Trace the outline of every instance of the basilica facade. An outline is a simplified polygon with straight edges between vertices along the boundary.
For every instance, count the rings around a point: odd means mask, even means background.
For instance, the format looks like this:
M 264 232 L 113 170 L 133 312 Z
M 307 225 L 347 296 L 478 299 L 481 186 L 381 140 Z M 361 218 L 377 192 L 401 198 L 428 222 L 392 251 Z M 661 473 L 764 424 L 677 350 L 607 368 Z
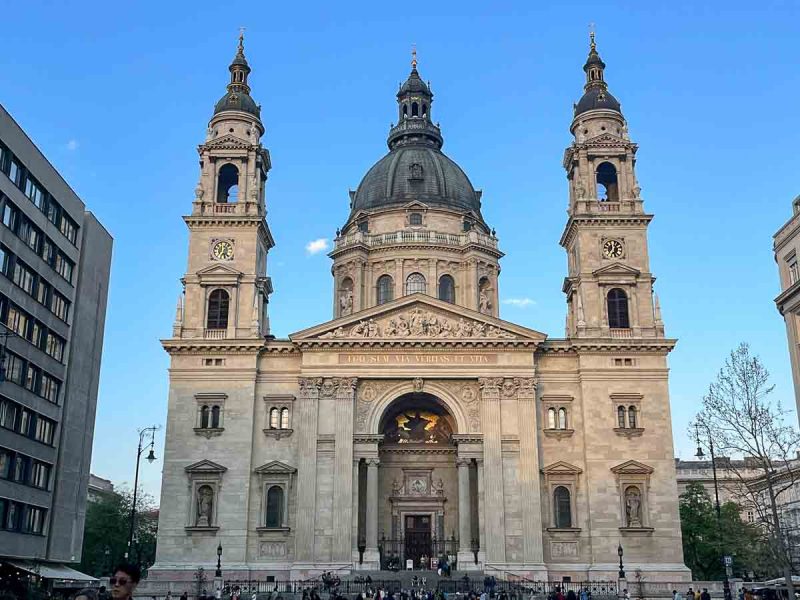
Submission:
M 626 568 L 654 581 L 681 581 L 690 576 L 683 564 L 669 404 L 667 357 L 676 341 L 665 337 L 648 258 L 647 229 L 653 215 L 646 213 L 636 176 L 636 150 L 619 105 L 608 89 L 593 38 L 585 68 L 586 83 L 569 129 L 574 138 L 564 154 L 568 215 L 560 242 L 567 255 L 565 336 L 556 338 L 499 318 L 501 244 L 481 210 L 481 195 L 458 165 L 442 152 L 443 136 L 433 117 L 433 94 L 413 63 L 410 75 L 396 93 L 396 122 L 388 134 L 388 153 L 369 170 L 349 199 L 349 211 L 332 248 L 332 319 L 279 340 L 269 333 L 268 302 L 272 289 L 266 257 L 274 244 L 266 218 L 265 187 L 270 164 L 259 107 L 250 95 L 248 64 L 241 39 L 225 95 L 218 101 L 200 150 L 200 178 L 186 223 L 190 234 L 188 264 L 171 337 L 162 342 L 172 361 L 157 556 L 150 578 L 191 578 L 197 566 L 213 567 L 221 543 L 225 577 L 305 578 L 326 570 L 385 569 L 447 556 L 459 571 L 511 572 L 538 580 L 615 580 L 618 545 L 624 548 Z

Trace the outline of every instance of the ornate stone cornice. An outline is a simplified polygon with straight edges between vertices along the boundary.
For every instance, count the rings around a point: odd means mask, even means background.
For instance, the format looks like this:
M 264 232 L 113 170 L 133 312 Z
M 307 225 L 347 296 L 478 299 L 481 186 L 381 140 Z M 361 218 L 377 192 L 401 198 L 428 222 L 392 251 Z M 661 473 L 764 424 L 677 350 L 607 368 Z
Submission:
M 566 248 L 576 233 L 578 225 L 586 227 L 610 227 L 629 226 L 633 225 L 640 226 L 647 226 L 654 216 L 651 214 L 633 214 L 611 213 L 605 213 L 603 214 L 579 215 L 570 216 L 566 224 L 559 243 L 562 247 Z
M 636 353 L 654 353 L 665 354 L 670 352 L 677 345 L 677 340 L 664 338 L 658 339 L 645 338 L 633 339 L 574 338 L 561 340 L 555 339 L 550 339 L 538 346 L 536 352 L 540 353 L 557 354 L 602 353 L 617 353 L 621 352 Z
M 162 346 L 168 354 L 206 355 L 211 354 L 245 354 L 260 353 L 264 347 L 264 340 L 259 338 L 251 340 L 234 339 L 214 340 L 208 340 L 200 338 L 188 338 L 184 339 L 161 339 Z
M 389 339 L 367 338 L 339 339 L 329 338 L 327 339 L 318 339 L 300 340 L 296 342 L 297 348 L 302 351 L 311 350 L 333 350 L 375 348 L 393 349 L 398 348 L 418 348 L 433 349 L 438 348 L 445 352 L 458 348 L 474 349 L 478 348 L 523 350 L 529 352 L 541 343 L 536 340 L 520 339 L 516 340 L 490 339 L 451 339 L 442 338 L 420 339 Z

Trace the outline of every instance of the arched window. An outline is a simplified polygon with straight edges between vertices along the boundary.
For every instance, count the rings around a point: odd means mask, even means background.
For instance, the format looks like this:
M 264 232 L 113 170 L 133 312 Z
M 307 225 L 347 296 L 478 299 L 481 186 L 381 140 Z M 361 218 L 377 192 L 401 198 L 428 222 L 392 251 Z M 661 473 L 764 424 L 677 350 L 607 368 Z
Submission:
M 280 428 L 283 429 L 290 429 L 289 422 L 289 409 L 285 407 L 281 409 L 281 413 Z
M 596 174 L 596 179 L 598 190 L 598 199 L 602 201 L 619 202 L 617 178 L 617 173 L 615 168 L 610 162 L 603 162 L 598 166 Z
M 548 429 L 556 429 L 556 409 L 552 407 L 548 409 Z
M 393 300 L 394 290 L 394 286 L 392 277 L 388 275 L 383 275 L 378 278 L 376 287 L 377 295 L 377 304 L 383 304 Z
M 270 411 L 270 420 L 269 425 L 270 429 L 278 429 L 280 426 L 280 414 L 278 408 L 272 408 Z
M 415 293 L 426 293 L 426 281 L 423 275 L 419 273 L 411 273 L 406 280 L 406 294 L 409 295 Z
M 211 292 L 208 303 L 207 325 L 207 329 L 226 329 L 228 325 L 229 299 L 228 293 L 224 290 L 220 289 L 216 289 Z
M 569 490 L 563 486 L 559 486 L 555 488 L 553 495 L 554 505 L 554 523 L 556 528 L 572 528 L 571 513 L 571 502 Z
M 614 288 L 609 291 L 607 298 L 608 316 L 609 327 L 613 329 L 626 329 L 630 327 L 628 311 L 628 299 L 626 294 L 622 289 Z
M 559 408 L 558 415 L 559 420 L 558 421 L 558 428 L 562 430 L 567 429 L 567 413 L 566 408 L 562 407 L 563 408 Z
M 418 103 L 414 102 L 412 104 L 412 117 L 416 117 L 419 116 L 419 108 Z
M 278 528 L 282 526 L 283 516 L 284 492 L 280 486 L 273 486 L 268 489 L 266 505 L 266 527 Z
M 428 105 L 424 104 L 422 106 L 422 114 L 423 118 L 426 118 L 427 116 L 427 106 Z
M 211 428 L 220 428 L 220 408 L 218 405 L 214 405 L 211 410 Z
M 442 275 L 439 280 L 439 286 L 438 295 L 439 299 L 451 303 L 455 303 L 455 285 L 453 277 L 449 275 Z
M 630 406 L 628 409 L 628 422 L 630 429 L 637 429 L 637 410 L 635 406 Z
M 217 202 L 223 203 L 230 202 L 237 202 L 238 196 L 239 170 L 232 164 L 229 163 L 222 166 L 218 174 L 218 185 Z
M 409 214 L 409 225 L 414 226 L 422 226 L 422 214 L 417 212 Z
M 209 406 L 205 405 L 201 407 L 200 420 L 200 427 L 204 429 L 209 427 Z
M 402 113 L 404 118 L 408 116 L 408 106 L 407 104 L 403 104 Z
M 617 410 L 618 428 L 623 429 L 626 427 L 626 410 L 624 406 L 619 406 Z

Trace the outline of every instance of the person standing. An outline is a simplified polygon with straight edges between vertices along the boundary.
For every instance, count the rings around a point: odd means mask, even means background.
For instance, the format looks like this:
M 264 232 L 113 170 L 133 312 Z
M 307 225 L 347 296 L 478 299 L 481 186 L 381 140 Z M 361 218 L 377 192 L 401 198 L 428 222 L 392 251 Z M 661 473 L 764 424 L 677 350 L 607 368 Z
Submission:
M 711 596 L 707 588 L 703 588 L 703 590 L 700 596 L 700 600 L 711 600 Z

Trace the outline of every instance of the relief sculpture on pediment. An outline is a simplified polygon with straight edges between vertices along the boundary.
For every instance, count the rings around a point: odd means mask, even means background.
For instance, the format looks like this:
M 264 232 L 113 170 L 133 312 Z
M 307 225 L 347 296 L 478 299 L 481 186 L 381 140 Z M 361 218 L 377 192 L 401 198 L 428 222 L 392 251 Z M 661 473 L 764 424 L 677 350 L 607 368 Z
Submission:
M 409 311 L 389 317 L 380 321 L 370 318 L 348 327 L 343 326 L 322 335 L 322 338 L 436 338 L 442 339 L 465 338 L 516 339 L 515 334 L 488 323 L 461 317 L 457 319 L 444 317 L 433 312 L 416 308 Z

